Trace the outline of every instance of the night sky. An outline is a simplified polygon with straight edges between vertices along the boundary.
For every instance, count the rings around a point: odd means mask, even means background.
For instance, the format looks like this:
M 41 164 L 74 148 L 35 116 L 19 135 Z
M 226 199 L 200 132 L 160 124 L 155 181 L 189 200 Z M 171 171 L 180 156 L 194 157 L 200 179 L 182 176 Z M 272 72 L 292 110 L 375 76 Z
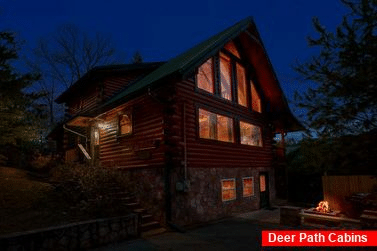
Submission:
M 288 100 L 292 101 L 294 90 L 305 90 L 305 84 L 298 84 L 296 80 L 296 73 L 291 69 L 296 60 L 303 61 L 309 58 L 316 51 L 307 47 L 306 36 L 315 34 L 311 21 L 313 16 L 319 17 L 322 25 L 332 32 L 342 20 L 342 16 L 349 11 L 337 0 L 325 0 L 307 1 L 303 0 L 225 1 L 204 0 L 198 1 L 131 1 L 66 0 L 62 1 L 32 0 L 7 0 L 0 2 L 0 31 L 5 29 L 17 32 L 19 38 L 26 41 L 23 52 L 27 57 L 27 50 L 34 46 L 38 38 L 50 34 L 59 24 L 72 23 L 89 32 L 99 32 L 110 35 L 115 42 L 116 48 L 127 58 L 125 63 L 129 63 L 131 57 L 136 50 L 140 51 L 145 62 L 154 61 L 165 61 L 181 53 L 205 39 L 221 31 L 248 16 L 253 16 L 281 85 Z M 291 108 L 297 117 L 299 113 L 291 104 Z

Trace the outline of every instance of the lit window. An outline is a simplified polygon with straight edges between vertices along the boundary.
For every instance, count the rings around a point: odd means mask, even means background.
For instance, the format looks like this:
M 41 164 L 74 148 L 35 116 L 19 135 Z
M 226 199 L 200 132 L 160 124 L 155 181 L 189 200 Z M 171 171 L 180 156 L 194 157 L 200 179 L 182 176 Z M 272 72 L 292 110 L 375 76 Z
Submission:
M 260 175 L 260 192 L 265 192 L 266 190 L 266 179 L 265 175 Z
M 207 111 L 203 109 L 199 109 L 199 138 L 212 139 L 228 142 L 234 142 L 233 119 L 225 116 L 220 115 Z
M 210 58 L 204 64 L 199 67 L 197 77 L 197 82 L 198 88 L 199 88 L 211 93 L 214 93 L 214 85 L 213 66 L 213 60 L 214 59 Z
M 252 105 L 252 110 L 260 113 L 262 112 L 261 103 L 261 99 L 257 91 L 256 90 L 254 83 L 250 80 L 251 91 Z
M 223 179 L 225 180 L 221 180 L 222 188 L 222 201 L 226 201 L 235 200 L 236 198 L 236 184 L 235 179 Z
M 253 182 L 253 178 L 251 177 L 245 177 L 247 178 L 243 178 L 243 197 L 249 197 L 254 195 L 254 191 L 253 186 L 254 186 Z
M 247 106 L 247 101 L 246 78 L 246 73 L 245 68 L 241 65 L 237 63 L 236 65 L 237 69 L 237 81 L 238 99 L 238 103 L 243 106 Z
M 233 120 L 230 118 L 225 116 L 217 115 L 217 138 L 219 141 L 232 142 L 234 141 L 233 132 Z
M 119 116 L 119 134 L 120 136 L 125 135 L 131 134 L 132 132 L 132 118 L 131 114 L 123 114 Z
M 235 56 L 240 59 L 240 57 L 241 59 L 240 54 L 235 45 L 233 41 L 231 41 L 229 42 L 223 47 Z
M 221 93 L 221 97 L 226 98 L 224 99 L 230 100 L 232 99 L 231 82 L 231 65 L 230 58 L 224 54 L 222 53 L 220 53 L 220 73 Z
M 240 121 L 240 137 L 241 144 L 251 145 L 256 146 L 262 146 L 262 139 L 261 128 L 258 126 L 253 125 L 245 122 Z
M 200 138 L 212 139 L 216 139 L 216 134 L 215 136 L 216 130 L 216 114 L 212 113 L 202 109 L 199 109 L 199 134 Z

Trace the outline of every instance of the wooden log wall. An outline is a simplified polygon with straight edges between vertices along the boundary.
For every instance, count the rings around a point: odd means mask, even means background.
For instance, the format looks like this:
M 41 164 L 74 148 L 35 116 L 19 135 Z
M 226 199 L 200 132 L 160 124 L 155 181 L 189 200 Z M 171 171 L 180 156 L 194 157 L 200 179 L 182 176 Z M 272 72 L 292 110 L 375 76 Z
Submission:
M 273 156 L 272 147 L 272 134 L 268 127 L 268 122 L 263 114 L 252 112 L 248 109 L 231 103 L 221 98 L 196 90 L 194 80 L 190 79 L 176 84 L 176 103 L 174 107 L 175 112 L 174 117 L 175 120 L 174 127 L 176 131 L 176 136 L 179 140 L 181 146 L 183 143 L 183 104 L 185 102 L 187 147 L 188 167 L 206 167 L 210 168 L 223 167 L 246 167 L 271 168 Z M 263 147 L 237 144 L 237 138 L 235 143 L 222 142 L 214 140 L 202 139 L 198 137 L 198 123 L 197 112 L 198 106 L 220 114 L 224 114 L 236 119 L 240 119 L 262 127 Z M 238 120 L 235 120 L 234 128 L 238 126 Z M 237 137 L 237 132 L 234 136 Z
M 100 131 L 100 162 L 102 166 L 112 167 L 127 168 L 147 167 L 160 166 L 164 164 L 164 153 L 162 144 L 164 133 L 162 110 L 161 104 L 146 94 L 142 96 L 130 101 L 107 113 L 102 118 L 104 121 L 105 125 Z M 132 135 L 118 136 L 118 115 L 124 111 L 128 111 L 132 110 L 133 130 Z

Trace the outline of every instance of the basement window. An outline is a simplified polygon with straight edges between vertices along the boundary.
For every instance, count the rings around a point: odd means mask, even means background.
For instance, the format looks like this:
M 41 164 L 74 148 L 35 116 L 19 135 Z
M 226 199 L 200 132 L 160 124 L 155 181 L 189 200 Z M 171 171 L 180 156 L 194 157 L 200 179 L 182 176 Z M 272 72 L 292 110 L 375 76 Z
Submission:
M 221 180 L 222 190 L 222 202 L 234 200 L 236 199 L 236 183 L 235 178 L 231 179 L 225 179 Z
M 243 179 L 243 197 L 249 197 L 254 195 L 254 186 L 253 177 L 246 177 L 244 178 Z

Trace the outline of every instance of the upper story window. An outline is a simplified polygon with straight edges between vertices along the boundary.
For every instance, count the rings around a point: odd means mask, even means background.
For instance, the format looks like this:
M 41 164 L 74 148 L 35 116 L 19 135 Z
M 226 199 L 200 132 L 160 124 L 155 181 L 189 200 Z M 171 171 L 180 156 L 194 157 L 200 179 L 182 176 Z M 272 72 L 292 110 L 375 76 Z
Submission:
M 249 145 L 258 146 L 262 147 L 262 140 L 261 127 L 248 123 L 241 121 L 240 122 L 240 140 L 241 144 Z
M 132 133 L 132 113 L 130 112 L 126 112 L 128 113 L 124 113 L 120 115 L 119 116 L 119 136 L 121 136 L 128 135 Z
M 197 84 L 199 88 L 204 90 L 210 93 L 214 93 L 214 77 L 213 62 L 213 58 L 209 58 L 204 64 L 199 67 L 197 77 Z
M 231 100 L 232 98 L 232 86 L 231 79 L 232 74 L 231 63 L 230 57 L 229 57 L 223 53 L 220 53 L 220 81 L 221 97 L 226 98 L 224 99 Z
M 229 117 L 213 113 L 203 109 L 199 109 L 199 138 L 212 139 L 227 142 L 234 142 L 233 119 Z
M 252 110 L 260 113 L 262 112 L 261 101 L 261 99 L 258 93 L 252 80 L 250 80 L 251 99 L 252 101 Z
M 197 85 L 198 88 L 207 92 L 223 98 L 224 99 L 239 104 L 240 106 L 247 107 L 253 111 L 261 113 L 262 111 L 261 97 L 256 88 L 254 82 L 250 78 L 245 66 L 241 60 L 240 54 L 233 42 L 229 42 L 217 56 L 210 58 L 199 67 L 196 77 Z
M 246 76 L 246 72 L 244 66 L 240 65 L 242 64 L 237 63 L 236 65 L 237 71 L 237 83 L 238 99 L 238 103 L 243 106 L 247 107 L 247 93 Z

